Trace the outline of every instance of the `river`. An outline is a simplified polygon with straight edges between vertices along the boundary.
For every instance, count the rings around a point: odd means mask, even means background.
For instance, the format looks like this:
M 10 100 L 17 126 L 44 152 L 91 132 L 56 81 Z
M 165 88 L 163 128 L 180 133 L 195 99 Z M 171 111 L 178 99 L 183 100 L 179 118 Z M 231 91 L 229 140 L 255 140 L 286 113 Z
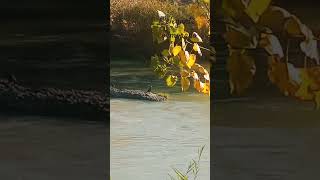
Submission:
M 172 166 L 185 171 L 190 160 L 197 157 L 197 151 L 201 146 L 206 145 L 200 163 L 199 179 L 209 179 L 210 165 L 210 101 L 208 96 L 203 95 L 193 92 L 181 93 L 178 87 L 173 89 L 165 87 L 163 81 L 156 78 L 153 74 L 152 70 L 142 62 L 138 63 L 122 59 L 111 60 L 111 82 L 117 86 L 131 88 L 146 89 L 151 82 L 154 92 L 168 93 L 170 99 L 166 102 L 151 102 L 122 99 L 111 99 L 110 145 L 111 171 L 111 178 L 117 180 L 122 180 L 134 177 L 140 180 L 162 180 L 169 179 L 168 173 L 172 173 Z

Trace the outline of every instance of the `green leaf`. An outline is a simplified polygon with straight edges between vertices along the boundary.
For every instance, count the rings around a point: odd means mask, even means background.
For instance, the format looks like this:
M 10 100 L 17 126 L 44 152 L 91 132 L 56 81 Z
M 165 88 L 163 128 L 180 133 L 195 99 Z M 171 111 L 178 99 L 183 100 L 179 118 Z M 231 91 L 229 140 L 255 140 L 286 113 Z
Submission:
M 177 29 L 177 34 L 180 35 L 184 33 L 185 32 L 185 28 L 184 24 L 179 24 L 178 28 Z
M 166 57 L 167 57 L 171 54 L 169 54 L 169 50 L 168 49 L 164 49 L 161 54 Z
M 174 43 L 175 41 L 175 36 L 171 35 L 170 40 L 171 43 Z

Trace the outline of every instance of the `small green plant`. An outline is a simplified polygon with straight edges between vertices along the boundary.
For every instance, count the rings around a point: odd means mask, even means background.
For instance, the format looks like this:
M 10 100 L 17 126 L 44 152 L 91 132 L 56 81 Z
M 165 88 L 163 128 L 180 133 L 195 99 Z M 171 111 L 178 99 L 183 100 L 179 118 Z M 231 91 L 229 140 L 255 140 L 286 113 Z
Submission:
M 198 156 L 196 160 L 194 159 L 191 160 L 193 161 L 190 161 L 186 171 L 184 172 L 181 171 L 176 168 L 172 168 L 175 174 L 175 176 L 169 174 L 170 179 L 173 180 L 191 180 L 191 176 L 193 180 L 197 179 L 200 168 L 200 162 L 203 151 L 205 147 L 206 146 L 202 146 L 202 147 L 198 149 Z

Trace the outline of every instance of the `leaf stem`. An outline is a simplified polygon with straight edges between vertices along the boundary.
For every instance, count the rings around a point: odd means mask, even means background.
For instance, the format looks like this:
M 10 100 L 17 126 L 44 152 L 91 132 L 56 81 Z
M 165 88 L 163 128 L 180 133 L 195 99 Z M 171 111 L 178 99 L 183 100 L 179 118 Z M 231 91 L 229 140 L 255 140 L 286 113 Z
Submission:
M 216 52 L 204 47 L 200 46 L 199 45 L 200 48 L 208 51 L 215 54 Z M 189 44 L 194 44 L 192 43 L 187 40 L 184 40 Z

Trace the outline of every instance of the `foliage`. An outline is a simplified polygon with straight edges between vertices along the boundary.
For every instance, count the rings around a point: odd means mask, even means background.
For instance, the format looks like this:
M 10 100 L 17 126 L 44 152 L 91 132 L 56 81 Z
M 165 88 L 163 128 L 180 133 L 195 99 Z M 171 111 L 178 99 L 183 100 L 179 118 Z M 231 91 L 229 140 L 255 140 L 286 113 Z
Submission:
M 175 174 L 175 176 L 174 176 L 170 174 L 169 175 L 171 179 L 172 180 L 189 180 L 189 174 L 192 174 L 194 180 L 197 178 L 199 172 L 200 162 L 203 151 L 205 147 L 206 146 L 202 146 L 202 147 L 198 149 L 198 158 L 196 160 L 192 159 L 192 161 L 190 161 L 186 171 L 185 172 L 185 173 L 175 168 L 172 168 Z
M 241 94 L 249 87 L 255 74 L 255 61 L 258 60 L 255 56 L 249 55 L 248 51 L 260 49 L 264 49 L 268 57 L 264 60 L 268 61 L 269 67 L 268 75 L 271 82 L 277 86 L 281 92 L 288 96 L 292 96 L 302 100 L 313 100 L 317 103 L 317 107 L 320 107 L 320 67 L 318 67 L 319 61 L 318 40 L 311 30 L 296 17 L 284 9 L 271 4 L 271 0 L 253 0 L 249 1 L 237 0 L 221 0 L 220 4 L 226 29 L 224 36 L 230 51 L 230 56 L 227 64 L 227 68 L 230 75 L 229 83 L 232 94 Z M 302 67 L 299 67 L 299 61 L 303 63 Z M 296 49 L 301 56 L 297 55 Z
M 183 23 L 178 24 L 175 18 L 171 16 L 168 17 L 166 14 L 158 10 L 159 19 L 154 21 L 151 26 L 154 40 L 159 44 L 168 43 L 168 48 L 163 49 L 160 56 L 158 55 L 151 56 L 151 65 L 156 74 L 161 78 L 164 78 L 168 87 L 174 87 L 179 80 L 182 91 L 187 91 L 193 81 L 193 87 L 199 92 L 206 94 L 210 94 L 210 76 L 208 71 L 204 67 L 197 63 L 199 58 L 203 55 L 202 50 L 210 50 L 199 45 L 204 42 L 197 32 L 194 32 L 190 35 Z M 209 7 L 209 0 L 198 1 L 199 5 L 199 9 Z M 199 14 L 200 10 L 196 13 L 196 9 L 193 9 L 195 19 L 200 16 L 204 16 L 204 14 Z M 200 29 L 204 27 L 198 23 Z M 210 14 L 206 14 L 208 18 Z
M 151 23 L 157 17 L 155 12 L 160 9 L 164 12 L 170 14 L 180 21 L 186 21 L 192 15 L 188 5 L 182 4 L 178 6 L 170 1 L 168 0 L 147 0 L 149 1 L 141 0 L 110 0 L 110 21 L 112 29 L 116 29 L 118 32 L 122 30 L 126 32 L 131 32 L 135 33 L 146 30 L 145 25 Z

